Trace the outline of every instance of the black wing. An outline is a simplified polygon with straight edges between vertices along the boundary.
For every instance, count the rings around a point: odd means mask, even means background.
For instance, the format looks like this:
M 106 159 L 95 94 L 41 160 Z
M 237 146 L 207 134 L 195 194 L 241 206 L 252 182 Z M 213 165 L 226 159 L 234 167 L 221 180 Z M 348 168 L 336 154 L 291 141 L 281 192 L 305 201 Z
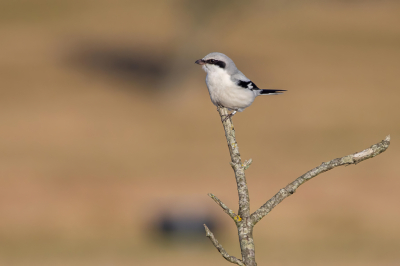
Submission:
M 243 88 L 248 89 L 253 91 L 254 90 L 261 90 L 257 87 L 256 83 L 255 85 L 252 81 L 245 81 L 239 80 L 237 83 L 237 85 Z
M 237 83 L 237 85 L 243 88 L 253 91 L 253 90 L 260 91 L 259 93 L 262 95 L 269 95 L 280 94 L 287 90 L 280 90 L 264 89 L 260 89 L 251 81 L 243 81 L 239 80 Z

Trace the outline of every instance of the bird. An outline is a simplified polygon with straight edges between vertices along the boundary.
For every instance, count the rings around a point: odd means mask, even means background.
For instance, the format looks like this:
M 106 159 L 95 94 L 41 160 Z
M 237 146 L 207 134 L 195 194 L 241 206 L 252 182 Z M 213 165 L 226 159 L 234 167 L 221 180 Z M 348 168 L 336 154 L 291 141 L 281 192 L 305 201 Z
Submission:
M 194 63 L 201 65 L 204 71 L 207 73 L 206 78 L 206 83 L 212 103 L 218 107 L 226 107 L 231 113 L 225 117 L 223 121 L 233 116 L 238 112 L 241 112 L 252 104 L 256 97 L 262 95 L 272 95 L 281 94 L 287 90 L 259 89 L 256 84 L 249 79 L 240 71 L 238 69 L 233 61 L 227 55 L 217 52 L 213 52 L 198 60 Z

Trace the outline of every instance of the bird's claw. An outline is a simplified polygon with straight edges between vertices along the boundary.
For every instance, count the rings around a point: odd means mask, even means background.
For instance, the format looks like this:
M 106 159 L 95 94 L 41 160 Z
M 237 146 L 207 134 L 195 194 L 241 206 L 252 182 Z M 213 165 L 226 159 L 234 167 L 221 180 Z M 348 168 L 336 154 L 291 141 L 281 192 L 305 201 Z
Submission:
M 223 122 L 224 122 L 229 118 L 230 118 L 234 115 L 235 115 L 237 111 L 236 110 L 231 113 L 227 115 L 226 116 L 222 121 Z
M 225 122 L 228 118 L 232 117 L 232 113 L 227 115 L 226 116 L 222 121 L 223 122 Z

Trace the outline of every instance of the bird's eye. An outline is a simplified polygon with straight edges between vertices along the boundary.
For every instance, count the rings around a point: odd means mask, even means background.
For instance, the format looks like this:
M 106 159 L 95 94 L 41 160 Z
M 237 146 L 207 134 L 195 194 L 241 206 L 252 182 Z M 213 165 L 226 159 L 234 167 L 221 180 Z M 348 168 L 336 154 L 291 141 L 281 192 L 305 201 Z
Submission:
M 210 59 L 209 61 L 211 64 L 215 63 L 215 60 L 214 59 Z

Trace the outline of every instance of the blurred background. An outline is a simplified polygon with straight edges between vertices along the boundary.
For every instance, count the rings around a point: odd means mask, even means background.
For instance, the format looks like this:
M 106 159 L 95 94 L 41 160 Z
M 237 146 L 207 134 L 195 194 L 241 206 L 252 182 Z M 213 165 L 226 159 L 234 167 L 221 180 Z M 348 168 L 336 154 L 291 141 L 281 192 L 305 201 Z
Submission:
M 254 159 L 253 165 L 246 171 L 253 211 L 291 181 L 323 162 L 365 149 L 391 134 L 392 144 L 384 154 L 355 166 L 337 168 L 318 177 L 303 186 L 275 209 L 256 226 L 254 231 L 257 265 L 400 265 L 400 193 L 400 153 L 397 143 L 400 138 L 400 3 L 396 1 L 311 1 L 174 0 L 169 1 L 1 0 L 0 9 L 0 265 L 194 265 L 229 265 L 206 238 L 202 224 L 207 223 L 230 255 L 241 257 L 235 224 L 206 194 L 212 192 L 236 212 L 238 203 L 236 186 L 223 130 L 218 113 L 209 99 L 203 70 L 193 62 L 211 52 L 223 52 L 233 59 L 238 67 L 261 88 L 289 90 L 281 96 L 258 97 L 251 107 L 233 118 L 242 159 Z

